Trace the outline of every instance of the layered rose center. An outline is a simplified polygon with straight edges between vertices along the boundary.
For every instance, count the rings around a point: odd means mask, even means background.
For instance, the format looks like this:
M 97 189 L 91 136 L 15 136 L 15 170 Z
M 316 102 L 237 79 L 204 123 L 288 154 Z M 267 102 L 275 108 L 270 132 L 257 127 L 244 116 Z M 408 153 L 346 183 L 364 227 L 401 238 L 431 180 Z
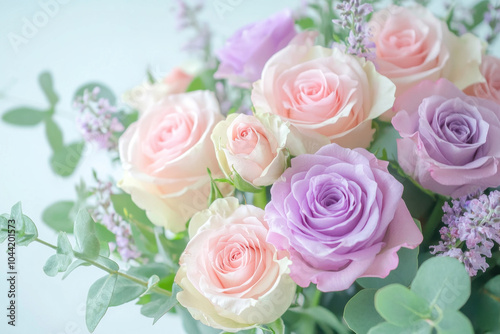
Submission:
M 420 119 L 419 124 L 419 128 L 422 140 L 430 156 L 438 161 L 442 163 L 456 165 L 463 165 L 481 157 L 483 150 L 480 149 L 485 145 L 489 127 L 488 123 L 483 120 L 481 114 L 476 107 L 459 98 L 448 99 L 435 97 L 431 97 L 423 100 L 419 110 Z
M 338 74 L 326 68 L 320 69 L 303 69 L 284 83 L 283 88 L 283 108 L 281 111 L 281 115 L 287 118 L 306 123 L 316 123 L 325 121 L 337 115 L 346 105 L 350 100 L 354 93 L 358 83 L 346 74 Z

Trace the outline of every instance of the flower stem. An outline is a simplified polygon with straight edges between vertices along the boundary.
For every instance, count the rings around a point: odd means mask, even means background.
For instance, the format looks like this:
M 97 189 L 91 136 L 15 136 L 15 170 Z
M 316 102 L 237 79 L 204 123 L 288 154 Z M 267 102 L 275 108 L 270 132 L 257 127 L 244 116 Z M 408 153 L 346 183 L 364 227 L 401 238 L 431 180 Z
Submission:
M 96 267 L 109 273 L 110 275 L 115 274 L 122 277 L 132 281 L 147 288 L 148 286 L 148 282 L 119 271 L 112 270 L 86 257 L 82 254 L 78 252 L 72 251 L 75 257 L 84 261 Z M 164 295 L 168 297 L 172 296 L 171 292 L 156 286 L 151 289 L 152 293 L 153 292 Z M 36 237 L 35 241 L 46 246 L 51 248 L 57 250 L 58 247 L 50 243 L 40 239 Z
M 442 221 L 443 212 L 442 208 L 445 202 L 446 202 L 446 198 L 442 196 L 438 196 L 436 203 L 433 210 L 430 215 L 428 220 L 423 228 L 423 235 L 424 239 L 428 244 L 431 240 L 430 239 L 438 226 Z
M 322 292 L 316 288 L 316 290 L 311 302 L 311 307 L 318 306 L 320 303 L 322 295 Z

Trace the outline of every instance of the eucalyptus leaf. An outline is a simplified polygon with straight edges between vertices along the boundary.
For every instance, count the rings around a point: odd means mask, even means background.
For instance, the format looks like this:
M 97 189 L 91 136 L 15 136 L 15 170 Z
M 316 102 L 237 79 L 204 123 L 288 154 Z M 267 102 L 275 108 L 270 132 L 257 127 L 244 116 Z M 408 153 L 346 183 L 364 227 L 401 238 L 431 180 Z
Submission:
M 51 74 L 48 72 L 42 72 L 39 76 L 38 78 L 40 86 L 52 108 L 56 105 L 59 100 L 59 96 L 55 93 L 53 85 L 53 80 Z
M 70 242 L 65 232 L 60 232 L 58 236 L 57 243 L 57 254 L 67 255 L 71 257 L 73 257 L 73 250 Z
M 22 215 L 23 219 L 24 230 L 24 234 L 22 236 L 18 236 L 16 240 L 17 245 L 20 246 L 26 246 L 37 239 L 38 235 L 38 232 L 36 226 L 32 220 L 27 216 L 26 215 Z
M 68 233 L 73 233 L 73 220 L 71 216 L 71 213 L 75 205 L 74 201 L 60 201 L 55 203 L 54 203 L 45 209 L 42 214 L 42 219 L 46 225 L 57 231 L 60 231 Z
M 45 121 L 45 132 L 49 143 L 51 147 L 54 152 L 63 149 L 64 145 L 63 139 L 63 135 L 62 131 L 58 125 L 54 121 L 52 118 L 46 118 Z
M 437 330 L 438 334 L 474 334 L 474 331 L 472 325 L 469 320 L 465 315 L 458 311 L 454 310 L 445 310 L 440 320 L 435 326 Z
M 72 271 L 80 266 L 90 266 L 91 264 L 86 261 L 79 259 L 77 259 L 71 263 L 66 270 L 63 276 L 62 275 L 62 279 L 65 279 Z
M 459 310 L 466 302 L 470 295 L 470 278 L 463 264 L 456 259 L 442 256 L 443 257 L 434 257 L 424 262 L 418 271 L 412 283 L 411 290 L 418 295 L 426 300 L 432 308 L 436 305 L 443 310 Z
M 422 319 L 426 319 L 431 317 L 431 310 L 426 300 L 414 293 L 414 292 L 403 286 L 398 284 L 391 284 L 379 290 L 375 295 L 375 307 L 379 314 L 388 322 L 397 326 L 406 327 L 410 326 L 414 323 Z
M 141 296 L 146 289 L 145 287 L 129 279 L 119 276 L 117 280 L 109 306 L 118 306 L 124 304 L 133 300 Z
M 153 288 L 159 284 L 160 279 L 157 275 L 153 275 L 148 279 L 148 283 L 146 291 L 145 291 L 140 295 L 142 296 L 150 292 L 152 288 Z
M 366 334 L 371 328 L 384 321 L 384 320 L 378 313 L 375 308 L 374 301 L 376 289 L 363 289 L 350 299 L 346 305 L 344 311 L 344 318 L 349 327 L 358 334 Z
M 431 334 L 433 327 L 429 323 L 424 320 L 420 320 L 407 327 L 402 327 L 386 322 L 381 323 L 374 327 L 369 330 L 368 334 Z
M 78 165 L 81 159 L 83 151 L 85 147 L 85 143 L 83 142 L 75 142 L 63 147 L 58 150 L 53 152 L 53 154 L 50 159 L 50 164 L 53 171 L 58 175 L 63 177 L 67 177 L 71 175 L 74 171 Z
M 4 217 L 2 214 L 0 217 L 0 243 L 4 242 L 7 239 L 8 235 L 8 217 Z
M 267 328 L 274 334 L 284 334 L 285 332 L 285 326 L 283 320 L 280 318 L 277 319 L 277 320 L 273 322 L 266 325 Z
M 89 331 L 93 332 L 106 312 L 111 300 L 117 279 L 116 273 L 111 275 L 108 275 L 98 280 L 90 287 L 87 298 L 86 309 L 86 324 Z
M 311 318 L 315 320 L 316 322 L 324 324 L 333 329 L 340 334 L 346 334 L 350 332 L 348 330 L 334 314 L 325 308 L 321 306 L 315 306 L 308 308 L 290 308 L 289 311 L 298 313 L 306 315 Z
M 57 273 L 66 271 L 70 265 L 71 263 L 71 256 L 70 256 L 63 254 L 54 254 L 48 259 L 43 268 L 43 271 L 49 276 L 53 277 L 57 275 Z
M 77 215 L 74 226 L 74 230 L 76 241 L 78 247 L 78 251 L 82 253 L 85 256 L 91 259 L 96 259 L 99 255 L 100 245 L 95 230 L 95 224 L 91 217 L 86 209 L 80 209 Z
M 153 294 L 149 303 L 142 306 L 141 309 L 141 314 L 147 317 L 153 318 L 153 324 L 157 322 L 160 318 L 172 309 L 177 303 L 176 294 L 182 289 L 175 283 L 172 290 L 172 295 L 169 297 L 163 295 L 157 294 Z
M 37 109 L 34 109 L 30 107 L 26 107 L 17 107 L 9 110 L 5 112 L 2 116 L 3 121 L 10 124 L 20 126 L 33 126 L 38 124 L 42 122 L 46 115 L 46 113 Z

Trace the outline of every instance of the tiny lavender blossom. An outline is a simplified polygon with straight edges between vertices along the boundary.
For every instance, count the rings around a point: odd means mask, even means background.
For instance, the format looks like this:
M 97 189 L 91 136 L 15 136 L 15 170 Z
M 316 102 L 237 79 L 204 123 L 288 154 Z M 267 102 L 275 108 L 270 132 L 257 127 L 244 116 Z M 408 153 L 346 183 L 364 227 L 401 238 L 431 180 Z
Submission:
M 432 248 L 431 253 L 446 256 L 453 257 L 463 262 L 470 276 L 475 276 L 479 270 L 484 272 L 489 267 L 485 259 L 492 256 L 491 251 L 495 242 L 500 245 L 500 191 L 493 191 L 488 195 L 484 194 L 478 195 L 471 195 L 452 200 L 452 207 L 446 202 L 443 207 L 444 214 L 442 221 L 446 226 L 442 227 L 440 231 L 442 241 L 436 246 L 429 246 Z
M 340 19 L 336 20 L 333 20 L 333 23 L 339 25 L 344 29 L 349 29 L 350 31 L 347 40 L 348 50 L 347 48 L 348 53 L 371 60 L 375 59 L 375 55 L 372 49 L 375 48 L 375 44 L 371 40 L 371 34 L 364 18 L 373 11 L 373 7 L 369 4 L 366 3 L 362 4 L 360 0 L 347 0 L 349 1 L 344 1 L 336 6 L 336 8 L 340 13 Z
M 74 107 L 80 111 L 80 115 L 76 119 L 85 141 L 91 143 L 96 143 L 100 149 L 104 149 L 110 151 L 117 149 L 118 135 L 116 135 L 124 130 L 124 126 L 115 115 L 117 111 L 116 107 L 111 106 L 108 99 L 98 98 L 100 90 L 97 86 L 91 92 L 86 90 L 82 96 L 77 98 L 74 102 Z
M 128 261 L 131 259 L 135 259 L 141 256 L 141 253 L 138 251 L 133 239 L 129 223 L 122 219 L 123 218 L 114 211 L 110 198 L 113 193 L 112 184 L 111 182 L 104 182 L 96 178 L 97 186 L 91 191 L 94 193 L 96 200 L 95 206 L 91 209 L 91 214 L 95 221 L 100 222 L 111 232 L 116 235 L 116 243 L 110 243 L 109 246 L 112 251 L 117 250 L 124 262 Z
M 204 1 L 198 1 L 196 4 L 190 5 L 184 0 L 177 0 L 177 13 L 176 17 L 177 23 L 177 31 L 192 29 L 195 33 L 182 48 L 185 51 L 191 52 L 202 51 L 205 55 L 205 60 L 209 61 L 210 53 L 210 46 L 212 33 L 208 24 L 200 21 L 198 17 L 204 8 Z

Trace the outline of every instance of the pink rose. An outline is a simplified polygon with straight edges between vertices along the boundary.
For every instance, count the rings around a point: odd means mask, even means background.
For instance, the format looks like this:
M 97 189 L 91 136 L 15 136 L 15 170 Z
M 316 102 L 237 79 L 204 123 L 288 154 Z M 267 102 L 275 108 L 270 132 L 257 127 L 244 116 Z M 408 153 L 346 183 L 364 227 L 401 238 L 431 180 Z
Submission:
M 179 303 L 188 309 L 192 316 L 206 325 L 231 332 L 235 332 L 275 321 L 288 309 L 295 295 L 296 286 L 288 274 L 289 261 L 287 252 L 278 252 L 272 244 L 267 243 L 268 225 L 264 219 L 264 211 L 251 205 L 239 205 L 237 198 L 229 197 L 214 201 L 210 208 L 198 213 L 191 219 L 189 229 L 190 240 L 180 259 L 180 267 L 174 280 L 183 290 L 176 295 Z
M 481 189 L 500 186 L 500 105 L 485 99 L 468 96 L 446 79 L 440 79 L 436 83 L 426 80 L 397 98 L 394 109 L 398 112 L 391 122 L 403 139 L 397 139 L 399 164 L 407 174 L 411 176 L 424 187 L 442 195 L 460 197 Z
M 371 127 L 372 120 L 393 106 L 395 88 L 391 81 L 377 73 L 373 64 L 357 57 L 345 54 L 337 49 L 331 49 L 313 45 L 314 33 L 306 33 L 300 35 L 289 45 L 270 58 L 263 70 L 261 79 L 253 84 L 252 100 L 257 112 L 266 112 L 276 114 L 303 132 L 315 132 L 328 137 L 331 141 L 346 147 L 367 147 L 372 139 L 373 131 Z
M 487 82 L 473 84 L 465 89 L 464 91 L 467 95 L 476 96 L 482 98 L 488 99 L 497 103 L 500 104 L 500 59 L 492 56 L 484 55 L 480 70 L 486 81 Z
M 252 115 L 234 114 L 229 115 L 226 120 L 219 122 L 214 129 L 211 137 L 214 143 L 217 157 L 222 170 L 227 177 L 234 180 L 236 172 L 245 181 L 253 186 L 257 187 L 270 185 L 279 178 L 286 168 L 290 155 L 297 155 L 305 153 L 314 153 L 321 147 L 329 143 L 326 137 L 319 135 L 307 138 L 300 135 L 296 129 L 283 122 L 278 116 L 267 113 Z
M 133 108 L 137 109 L 142 114 L 147 109 L 166 96 L 174 94 L 184 93 L 193 79 L 193 75 L 188 73 L 186 70 L 179 68 L 174 68 L 163 80 L 153 83 L 147 82 L 125 93 L 123 97 L 124 101 Z
M 206 91 L 196 91 L 189 93 L 167 96 L 149 108 L 137 121 L 128 128 L 119 140 L 119 148 L 124 174 L 119 186 L 132 196 L 133 201 L 140 207 L 144 209 L 152 222 L 175 232 L 184 230 L 186 221 L 196 212 L 206 208 L 210 189 L 207 167 L 216 175 L 221 174 L 210 138 L 210 133 L 217 122 L 224 118 L 220 113 L 218 103 L 213 93 Z
M 369 24 L 376 47 L 376 58 L 377 70 L 394 82 L 397 88 L 396 97 L 400 95 L 413 86 L 423 80 L 436 80 L 440 78 L 446 78 L 462 89 L 472 84 L 483 80 L 479 70 L 482 46 L 480 40 L 471 34 L 466 34 L 460 37 L 456 36 L 448 30 L 446 24 L 437 18 L 427 9 L 421 6 L 416 6 L 408 8 L 395 6 L 391 6 L 386 9 L 374 13 Z M 390 120 L 394 115 L 394 111 L 390 110 L 380 118 Z

